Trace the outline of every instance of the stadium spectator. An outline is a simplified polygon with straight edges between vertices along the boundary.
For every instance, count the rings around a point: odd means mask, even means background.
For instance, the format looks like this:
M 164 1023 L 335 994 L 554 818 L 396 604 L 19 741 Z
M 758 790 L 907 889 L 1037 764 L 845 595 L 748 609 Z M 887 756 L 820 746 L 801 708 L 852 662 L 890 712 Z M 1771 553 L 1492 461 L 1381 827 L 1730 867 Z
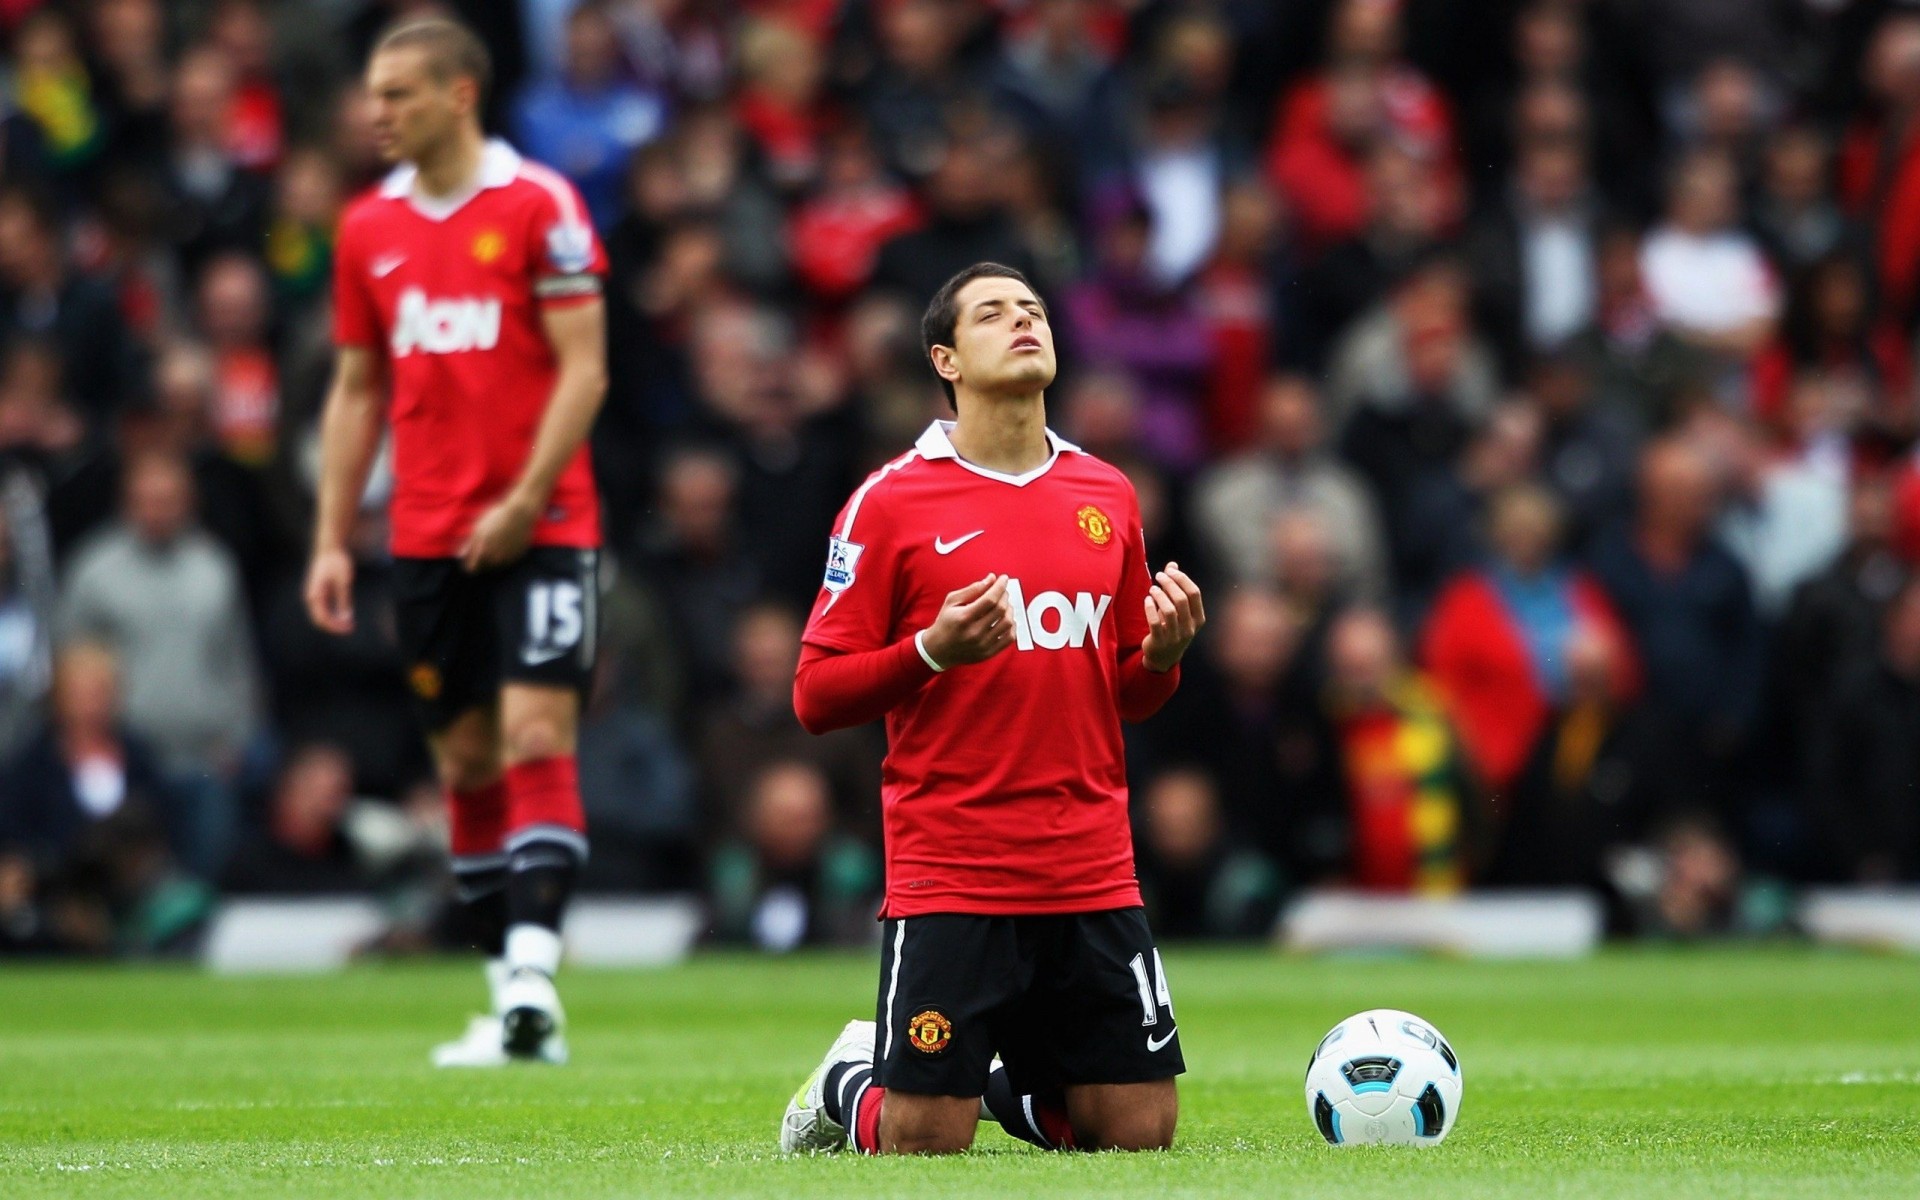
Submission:
M 1464 889 L 1474 873 L 1476 842 L 1483 824 L 1477 796 L 1463 754 L 1427 680 L 1407 665 L 1393 624 L 1379 611 L 1360 609 L 1340 617 L 1330 633 L 1328 711 L 1334 723 L 1347 802 L 1345 882 L 1359 889 L 1420 895 L 1448 895 Z
M 1598 408 L 1628 415 L 1645 430 L 1658 430 L 1670 422 L 1686 397 L 1697 390 L 1711 374 L 1707 352 L 1688 344 L 1664 323 L 1647 288 L 1642 266 L 1642 238 L 1632 227 L 1615 225 L 1600 235 L 1596 265 L 1598 291 L 1593 322 L 1573 337 L 1566 351 L 1592 373 Z
M 1161 465 L 1190 469 L 1199 462 L 1206 448 L 1202 401 L 1212 348 L 1211 338 L 1188 289 L 1156 280 L 1149 258 L 1153 220 L 1145 203 L 1136 196 L 1117 195 L 1097 234 L 1098 267 L 1085 281 L 1070 290 L 1054 319 L 1077 361 L 1126 374 L 1140 393 L 1140 426 L 1143 450 Z
M 1233 580 L 1244 582 L 1267 578 L 1273 574 L 1271 528 L 1282 509 L 1308 509 L 1320 515 L 1324 533 L 1333 540 L 1337 575 L 1348 595 L 1374 602 L 1387 596 L 1385 547 L 1372 496 L 1356 474 L 1327 452 L 1319 395 L 1310 378 L 1279 374 L 1267 380 L 1261 395 L 1259 441 L 1246 453 L 1211 464 L 1195 483 L 1191 517 L 1214 563 Z
M 556 76 L 537 75 L 524 86 L 512 103 L 512 127 L 519 150 L 538 160 L 552 165 L 576 183 L 598 226 L 608 228 L 617 216 L 626 163 L 635 149 L 663 134 L 668 115 L 665 97 L 622 77 L 619 45 L 612 5 L 595 0 L 578 4 L 566 18 L 564 62 Z
M 1643 433 L 1637 412 L 1603 404 L 1587 362 L 1570 350 L 1537 358 L 1528 372 L 1524 402 L 1540 417 L 1541 480 L 1552 488 L 1565 508 L 1567 547 L 1577 552 L 1583 550 L 1597 531 L 1614 527 L 1629 517 L 1636 452 Z
M 1702 408 L 1689 417 L 1685 433 L 1715 460 L 1725 491 L 1725 505 L 1716 532 L 1724 545 L 1740 562 L 1751 585 L 1755 607 L 1763 620 L 1776 620 L 1800 584 L 1826 568 L 1841 551 L 1846 538 L 1848 462 L 1823 456 L 1781 456 L 1755 426 L 1718 408 Z
M 1093 26 L 1098 7 L 1083 0 L 1039 0 L 1031 25 L 1007 38 L 998 55 L 991 77 L 997 103 L 1009 111 L 1046 154 L 1064 156 L 1071 165 L 1069 175 L 1090 176 L 1119 158 L 1118 140 L 1124 118 L 1124 86 Z
M 806 734 L 793 711 L 792 688 L 800 653 L 801 622 L 792 610 L 776 604 L 759 604 L 742 613 L 734 629 L 732 696 L 701 714 L 697 739 L 698 763 L 706 794 L 704 821 L 710 840 L 740 826 L 756 777 L 778 761 L 804 762 L 815 768 L 831 783 L 834 827 L 869 841 L 877 836 L 877 798 L 879 782 L 873 730 L 840 730 L 818 737 Z
M 886 176 L 865 127 L 854 123 L 824 135 L 817 192 L 797 205 L 788 232 L 796 277 L 822 304 L 837 305 L 850 301 L 871 278 L 881 244 L 919 223 L 918 207 L 911 194 Z
M 1626 635 L 1608 600 L 1590 576 L 1559 558 L 1565 517 L 1552 494 L 1538 485 L 1520 484 L 1493 497 L 1488 518 L 1491 561 L 1454 577 L 1439 593 L 1420 640 L 1420 659 L 1445 707 L 1477 779 L 1488 789 L 1493 807 L 1500 809 L 1548 728 L 1551 715 L 1569 705 L 1574 685 L 1571 668 L 1572 646 L 1583 637 L 1608 644 L 1616 694 L 1607 698 L 1616 710 L 1637 688 Z
M 240 837 L 223 875 L 222 888 L 239 893 L 329 894 L 362 891 L 370 881 L 360 866 L 345 826 L 353 802 L 354 764 L 347 754 L 333 746 L 312 743 L 293 752 L 275 784 L 265 811 Z
M 126 722 L 153 744 L 164 768 L 195 794 L 195 833 L 185 855 L 190 866 L 216 872 L 231 836 L 231 788 L 260 718 L 255 659 L 238 566 L 232 556 L 196 524 L 193 479 L 186 464 L 176 457 L 151 456 L 134 460 L 125 468 L 123 517 L 76 550 L 59 599 L 63 636 L 98 639 L 114 649 L 126 678 Z
M 1702 149 L 1687 154 L 1672 172 L 1665 222 L 1649 236 L 1642 250 L 1642 268 L 1655 315 L 1682 337 L 1728 365 L 1744 364 L 1773 334 L 1780 305 L 1777 278 L 1751 237 L 1737 226 L 1740 214 L 1737 174 L 1733 163 L 1725 154 Z
M 614 581 L 603 597 L 606 617 L 595 674 L 582 718 L 579 757 L 582 800 L 595 838 L 594 853 L 582 871 L 582 889 L 609 891 L 690 891 L 700 888 L 700 830 L 694 766 L 668 720 L 673 689 L 663 643 L 668 636 L 644 591 L 616 571 Z
M 1743 787 L 1740 752 L 1753 729 L 1764 666 L 1764 645 L 1747 572 L 1711 532 L 1718 499 L 1711 464 L 1690 443 L 1670 437 L 1650 445 L 1642 457 L 1634 526 L 1605 536 L 1594 547 L 1590 565 L 1638 646 L 1647 672 L 1646 702 L 1655 712 L 1665 740 L 1662 773 L 1693 808 L 1737 809 Z
M 1317 370 L 1325 366 L 1355 322 L 1443 248 L 1445 212 L 1434 165 L 1390 140 L 1369 151 L 1366 167 L 1369 214 L 1361 230 L 1335 244 L 1307 270 L 1301 284 L 1305 311 L 1298 352 L 1302 362 Z
M 1279 593 L 1256 585 L 1229 591 L 1216 618 L 1219 636 L 1185 664 L 1182 686 L 1159 719 L 1144 731 L 1152 762 L 1159 771 L 1197 769 L 1212 790 L 1208 798 L 1229 844 L 1255 850 L 1284 875 L 1288 886 L 1307 886 L 1326 881 L 1341 872 L 1346 844 L 1345 802 L 1333 727 L 1322 712 L 1315 679 L 1302 657 L 1304 625 Z
M 1854 218 L 1872 222 L 1879 289 L 1892 314 L 1907 324 L 1916 314 L 1916 283 L 1920 276 L 1920 174 L 1920 139 L 1913 136 L 1914 122 L 1920 118 L 1920 14 L 1896 9 L 1887 13 L 1875 33 L 1860 66 L 1870 101 L 1856 113 L 1846 136 L 1839 172 L 1840 192 Z
M 1880 319 L 1873 308 L 1869 281 L 1857 257 L 1842 250 L 1806 263 L 1788 291 L 1784 317 L 1778 333 L 1755 360 L 1752 380 L 1754 415 L 1788 437 L 1805 414 L 1796 412 L 1796 394 L 1803 388 L 1818 388 L 1826 419 L 1835 432 L 1895 444 L 1910 435 L 1914 419 L 1910 411 L 1911 349 L 1898 329 Z
M 1809 798 L 1822 784 L 1808 752 L 1815 731 L 1830 723 L 1836 689 L 1844 678 L 1863 670 L 1875 657 L 1885 608 L 1906 584 L 1912 567 L 1896 553 L 1892 488 L 1884 476 L 1864 475 L 1854 481 L 1849 498 L 1847 544 L 1831 565 L 1797 589 L 1779 625 L 1772 652 L 1769 712 L 1771 739 L 1791 759 L 1787 769 L 1796 794 Z
M 1479 317 L 1502 356 L 1506 379 L 1519 379 L 1522 365 L 1531 355 L 1558 349 L 1593 320 L 1597 298 L 1597 253 L 1602 214 L 1589 169 L 1587 150 L 1578 139 L 1536 138 L 1520 144 L 1511 181 L 1504 195 L 1482 220 L 1472 240 Z
M 752 781 L 732 837 L 713 858 L 714 931 L 723 940 L 744 942 L 765 950 L 785 952 L 806 944 L 865 942 L 872 922 L 871 903 L 879 885 L 877 857 L 871 849 L 834 833 L 830 785 L 817 768 L 789 760 L 768 766 Z
M 16 888 L 31 877 L 56 947 L 89 952 L 173 948 L 204 915 L 210 896 L 203 886 L 181 872 L 176 852 L 197 849 L 197 816 L 168 782 L 146 743 L 123 722 L 118 666 L 112 651 L 97 643 L 78 642 L 64 647 L 56 660 L 52 695 L 46 724 L 0 774 L 0 858 L 12 857 Z
M 1213 254 L 1194 281 L 1195 299 L 1212 338 L 1212 363 L 1204 399 L 1210 453 L 1221 456 L 1250 446 L 1256 439 L 1261 419 L 1259 409 L 1263 381 L 1269 372 L 1294 359 L 1301 336 L 1295 295 L 1299 276 L 1284 238 L 1282 216 L 1272 191 L 1255 176 L 1235 180 L 1222 199 L 1221 232 Z
M 144 363 L 108 289 L 76 272 L 68 261 L 55 212 L 45 199 L 11 186 L 0 192 L 0 330 L 5 338 L 35 337 L 56 348 L 65 392 L 89 421 L 97 424 L 145 397 Z
M 1754 205 L 1754 226 L 1771 260 L 1791 279 L 1819 262 L 1842 253 L 1859 259 L 1866 247 L 1863 232 L 1843 211 L 1835 194 L 1831 172 L 1832 148 L 1826 135 L 1814 124 L 1800 123 L 1787 125 L 1774 134 L 1766 150 L 1762 189 Z
M 1526 761 L 1498 803 L 1489 864 L 1482 881 L 1487 887 L 1580 888 L 1605 892 L 1609 858 L 1644 835 L 1645 813 L 1660 806 L 1650 798 L 1660 785 L 1649 775 L 1659 767 L 1645 756 L 1647 725 L 1642 713 L 1628 702 L 1636 668 L 1623 641 L 1591 627 L 1580 627 L 1566 640 L 1563 668 L 1566 682 Z
M 667 621 L 673 630 L 689 701 L 697 705 L 721 693 L 732 659 L 731 631 L 739 613 L 759 594 L 761 582 L 757 567 L 739 550 L 736 517 L 739 473 L 727 457 L 708 449 L 678 451 L 662 468 L 656 525 L 643 533 L 642 576 L 658 591 Z
M 1033 263 L 1008 213 L 992 148 L 976 137 L 949 136 L 933 152 L 921 151 L 931 159 L 924 187 L 927 217 L 923 227 L 897 235 L 882 245 L 873 278 L 876 286 L 896 292 L 916 310 L 955 272 L 977 261 L 996 261 L 1025 272 Z M 936 7 L 927 0 L 910 0 L 894 7 L 903 11 Z M 874 128 L 882 128 L 876 116 Z
M 28 734 L 50 682 L 52 570 L 43 531 L 26 524 L 37 516 L 29 506 L 38 504 L 36 498 L 9 474 L 0 474 L 0 762 L 9 759 Z M 27 527 L 29 545 L 23 548 L 14 529 L 17 520 Z
M 268 282 L 260 260 L 247 253 L 229 252 L 210 259 L 200 273 L 196 297 L 197 323 L 212 355 L 211 433 L 222 454 L 243 465 L 257 468 L 269 462 L 278 447 L 280 413 L 280 383 L 278 366 L 267 339 L 271 308 Z
M 1808 764 L 1826 871 L 1841 881 L 1879 885 L 1911 882 L 1920 877 L 1920 812 L 1913 803 L 1913 781 L 1920 770 L 1920 586 L 1908 581 L 1886 607 L 1879 625 L 1879 647 L 1871 660 L 1857 665 L 1837 683 L 1831 708 L 1821 715 Z
M 161 161 L 154 165 L 165 192 L 169 241 L 175 246 L 181 268 L 191 276 L 215 253 L 229 249 L 254 250 L 263 238 L 269 193 L 265 180 L 239 162 L 230 140 L 230 122 L 239 86 L 231 59 L 216 46 L 203 45 L 188 51 L 174 68 L 170 91 L 168 136 Z
M 1138 833 L 1141 888 L 1149 915 L 1159 935 L 1177 939 L 1254 938 L 1265 935 L 1277 911 L 1280 879 L 1270 862 L 1230 837 L 1221 818 L 1217 788 L 1205 773 L 1195 770 L 1173 770 L 1154 777 L 1143 789 L 1143 816 Z
M 830 123 L 823 88 L 825 69 L 823 49 L 809 32 L 786 20 L 772 17 L 749 19 L 738 32 L 740 86 L 735 102 L 735 115 L 754 142 L 772 183 L 785 193 L 803 189 L 817 177 L 820 167 L 821 138 Z
M 1370 214 L 1366 169 L 1369 151 L 1380 142 L 1393 141 L 1427 162 L 1445 163 L 1447 204 L 1458 215 L 1457 181 L 1452 167 L 1453 121 L 1450 105 L 1437 89 L 1413 67 L 1400 60 L 1400 5 L 1389 0 L 1340 0 L 1330 19 L 1325 67 L 1290 87 L 1279 101 L 1265 163 L 1277 190 L 1286 198 L 1310 254 L 1359 233 Z

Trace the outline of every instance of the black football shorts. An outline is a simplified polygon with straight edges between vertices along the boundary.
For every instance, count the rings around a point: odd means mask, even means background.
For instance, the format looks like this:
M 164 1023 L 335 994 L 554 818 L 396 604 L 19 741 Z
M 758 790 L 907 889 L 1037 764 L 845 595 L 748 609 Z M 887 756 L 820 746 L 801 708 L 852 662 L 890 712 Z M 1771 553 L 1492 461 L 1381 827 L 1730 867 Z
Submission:
M 1133 907 L 1079 914 L 1001 916 L 937 914 L 885 920 L 878 1008 L 876 1083 L 908 1093 L 968 1097 L 983 1095 L 993 1055 L 1001 1056 L 1016 1094 L 1045 1094 L 1069 1085 L 1143 1082 L 1176 1077 L 1185 1069 L 1167 982 L 1142 908 Z
M 598 637 L 598 550 L 561 547 L 535 547 L 506 567 L 470 574 L 453 558 L 400 558 L 395 561 L 398 637 L 416 710 L 428 732 L 439 731 L 464 712 L 495 703 L 503 682 L 522 682 L 585 690 L 591 679 Z

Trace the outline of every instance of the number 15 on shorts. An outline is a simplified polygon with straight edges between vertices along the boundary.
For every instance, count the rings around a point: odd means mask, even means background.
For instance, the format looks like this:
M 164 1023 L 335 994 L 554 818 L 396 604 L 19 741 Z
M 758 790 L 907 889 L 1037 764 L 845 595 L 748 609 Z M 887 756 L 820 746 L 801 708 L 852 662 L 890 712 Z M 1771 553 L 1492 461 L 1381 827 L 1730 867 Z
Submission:
M 579 645 L 585 629 L 582 585 L 568 580 L 539 581 L 527 589 L 526 635 L 521 651 L 523 664 L 535 666 L 561 658 Z

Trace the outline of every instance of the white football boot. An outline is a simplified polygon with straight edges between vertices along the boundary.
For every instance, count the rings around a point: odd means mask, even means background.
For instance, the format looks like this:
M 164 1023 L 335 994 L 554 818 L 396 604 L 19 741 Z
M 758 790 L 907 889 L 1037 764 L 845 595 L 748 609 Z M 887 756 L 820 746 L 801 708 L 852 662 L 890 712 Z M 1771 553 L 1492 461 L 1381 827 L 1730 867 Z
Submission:
M 495 1068 L 507 1065 L 509 1059 L 504 1049 L 500 997 L 511 973 L 505 962 L 498 958 L 488 958 L 483 965 L 488 988 L 491 1011 L 486 1015 L 473 1016 L 461 1038 L 435 1046 L 430 1054 L 433 1065 L 440 1068 Z
M 568 1061 L 568 1051 L 564 1035 L 565 1015 L 551 977 L 536 968 L 523 967 L 513 972 L 500 994 L 502 1044 L 505 1054 L 514 1060 L 563 1065 Z
M 779 1137 L 779 1149 L 786 1154 L 831 1152 L 844 1148 L 848 1136 L 846 1127 L 828 1117 L 824 1104 L 824 1088 L 829 1069 L 840 1063 L 872 1064 L 878 1027 L 874 1021 L 853 1020 L 846 1025 L 828 1050 L 824 1059 L 791 1098 L 784 1114 Z
M 504 1046 L 503 1024 L 500 1016 L 490 1014 L 473 1016 L 462 1038 L 435 1046 L 431 1054 L 432 1065 L 439 1068 L 489 1068 L 506 1066 L 510 1060 Z

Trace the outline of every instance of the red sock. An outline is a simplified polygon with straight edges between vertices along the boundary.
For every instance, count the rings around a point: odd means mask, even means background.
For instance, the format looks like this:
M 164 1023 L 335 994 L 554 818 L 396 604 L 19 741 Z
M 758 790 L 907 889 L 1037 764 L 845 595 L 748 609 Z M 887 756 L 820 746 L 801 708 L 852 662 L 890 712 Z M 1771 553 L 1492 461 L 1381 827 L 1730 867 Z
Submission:
M 1071 1150 L 1077 1148 L 1070 1122 L 1065 1109 L 1036 1099 L 1033 1105 L 1033 1111 L 1035 1122 L 1053 1150 Z
M 570 831 L 575 834 L 583 833 L 585 828 L 575 756 L 563 755 L 513 764 L 507 767 L 504 778 L 508 810 L 507 829 L 517 836 L 530 828 L 542 826 Z
M 472 860 L 497 856 L 502 852 L 507 825 L 508 790 L 505 780 L 498 780 L 482 787 L 469 790 L 447 790 L 451 851 L 457 869 L 463 859 Z
M 869 1086 L 857 1100 L 855 1118 L 850 1126 L 852 1143 L 855 1149 L 869 1155 L 881 1154 L 879 1134 L 880 1116 L 885 1089 L 877 1086 Z

